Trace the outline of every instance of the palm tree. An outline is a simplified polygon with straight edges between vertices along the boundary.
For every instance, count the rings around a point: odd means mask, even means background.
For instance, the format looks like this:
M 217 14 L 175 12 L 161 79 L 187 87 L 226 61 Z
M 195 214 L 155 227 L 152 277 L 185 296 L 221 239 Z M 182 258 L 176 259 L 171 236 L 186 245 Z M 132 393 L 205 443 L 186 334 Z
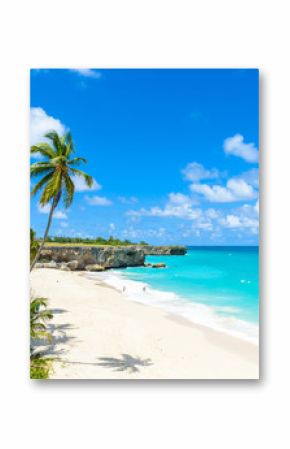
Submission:
M 93 183 L 93 178 L 86 173 L 73 167 L 79 166 L 80 163 L 86 163 L 85 158 L 77 157 L 71 159 L 71 155 L 75 152 L 70 131 L 60 137 L 57 132 L 51 131 L 44 136 L 51 141 L 51 145 L 47 143 L 41 143 L 31 146 L 31 154 L 40 153 L 44 158 L 44 160 L 32 164 L 30 170 L 32 178 L 39 175 L 43 176 L 34 187 L 31 193 L 33 196 L 41 190 L 40 205 L 43 206 L 50 203 L 51 205 L 47 224 L 43 239 L 38 249 L 35 257 L 31 265 L 30 270 L 32 270 L 40 256 L 41 251 L 46 241 L 52 220 L 54 210 L 57 206 L 62 195 L 64 200 L 65 207 L 67 208 L 72 204 L 74 193 L 74 184 L 70 175 L 82 177 L 89 188 Z
M 47 331 L 46 324 L 47 321 L 52 319 L 53 315 L 51 311 L 47 308 L 47 299 L 42 297 L 38 297 L 31 300 L 30 305 L 30 338 L 35 339 L 45 338 L 49 341 L 53 340 L 51 334 Z

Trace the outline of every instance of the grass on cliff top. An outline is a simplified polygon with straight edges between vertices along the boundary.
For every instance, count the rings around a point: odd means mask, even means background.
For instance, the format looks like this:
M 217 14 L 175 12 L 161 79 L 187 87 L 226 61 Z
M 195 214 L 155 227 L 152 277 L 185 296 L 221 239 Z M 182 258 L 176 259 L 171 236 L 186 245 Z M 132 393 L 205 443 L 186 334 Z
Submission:
M 125 246 L 140 245 L 149 245 L 145 241 L 141 241 L 137 243 L 131 241 L 127 239 L 123 240 L 118 239 L 111 236 L 107 239 L 102 237 L 98 237 L 94 239 L 90 238 L 61 237 L 59 236 L 51 237 L 49 236 L 45 242 L 45 246 L 122 246 L 127 247 Z
M 75 246 L 79 247 L 80 246 L 95 246 L 99 247 L 110 246 L 124 246 L 122 247 L 131 246 L 140 246 L 140 244 L 136 244 L 122 245 L 121 244 L 117 245 L 101 244 L 97 243 L 85 243 L 81 242 L 77 243 L 70 243 L 50 242 L 46 242 L 45 245 L 45 247 L 64 246 L 70 247 L 70 246 L 74 247 Z

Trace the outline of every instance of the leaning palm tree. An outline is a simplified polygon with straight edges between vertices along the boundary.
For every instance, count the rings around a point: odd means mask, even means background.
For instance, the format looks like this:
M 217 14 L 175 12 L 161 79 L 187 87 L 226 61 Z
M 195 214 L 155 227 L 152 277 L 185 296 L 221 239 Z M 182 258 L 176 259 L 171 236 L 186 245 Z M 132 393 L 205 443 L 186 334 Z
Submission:
M 41 191 L 40 206 L 51 205 L 47 224 L 43 239 L 37 251 L 35 258 L 31 264 L 30 271 L 32 270 L 40 256 L 41 251 L 46 241 L 52 220 L 53 213 L 57 206 L 62 195 L 66 209 L 72 204 L 74 193 L 74 184 L 70 175 L 82 177 L 89 188 L 93 183 L 93 178 L 86 173 L 73 167 L 79 166 L 80 163 L 86 163 L 85 159 L 80 157 L 70 158 L 75 151 L 70 131 L 60 137 L 55 131 L 51 131 L 44 136 L 51 141 L 51 145 L 47 143 L 41 143 L 31 146 L 31 154 L 40 153 L 44 158 L 44 160 L 31 164 L 31 177 L 42 176 L 31 192 L 32 196 Z

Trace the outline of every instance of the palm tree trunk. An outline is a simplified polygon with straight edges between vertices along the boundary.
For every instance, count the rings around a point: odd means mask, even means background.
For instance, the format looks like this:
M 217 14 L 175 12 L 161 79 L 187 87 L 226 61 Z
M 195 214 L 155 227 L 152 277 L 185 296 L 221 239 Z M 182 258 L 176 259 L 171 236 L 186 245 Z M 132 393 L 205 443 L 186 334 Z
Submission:
M 47 225 L 43 239 L 41 243 L 34 259 L 30 267 L 30 271 L 32 271 L 40 256 L 41 251 L 44 245 L 48 235 L 49 230 L 51 225 L 53 213 L 56 206 L 57 204 L 56 199 L 55 197 L 52 203 L 50 211 Z

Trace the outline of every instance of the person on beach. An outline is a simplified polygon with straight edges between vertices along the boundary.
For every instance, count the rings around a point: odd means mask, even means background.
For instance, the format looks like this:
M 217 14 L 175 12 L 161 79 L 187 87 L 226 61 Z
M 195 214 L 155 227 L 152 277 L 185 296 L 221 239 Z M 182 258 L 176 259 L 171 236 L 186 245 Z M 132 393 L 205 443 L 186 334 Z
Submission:
M 143 287 L 143 292 L 147 291 L 146 290 L 146 286 Z
M 126 289 L 125 285 L 124 287 L 123 285 L 122 292 L 124 293 Z

